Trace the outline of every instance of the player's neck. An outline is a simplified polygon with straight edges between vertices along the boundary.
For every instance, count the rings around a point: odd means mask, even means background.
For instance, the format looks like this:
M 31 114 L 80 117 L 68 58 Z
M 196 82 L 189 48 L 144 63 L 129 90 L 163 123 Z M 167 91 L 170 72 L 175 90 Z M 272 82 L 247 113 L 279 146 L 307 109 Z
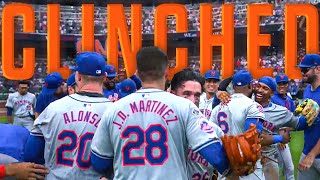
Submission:
M 153 81 L 155 82 L 143 82 L 142 85 L 142 89 L 154 88 L 157 89 L 165 90 L 165 83 L 161 83 L 157 81 Z
M 214 97 L 214 93 L 206 93 L 206 97 L 208 101 L 209 100 L 213 98 Z
M 264 102 L 259 102 L 259 104 L 263 107 L 265 107 L 269 105 L 270 101 L 269 100 Z
M 89 84 L 91 85 L 85 85 L 80 88 L 79 87 L 79 91 L 87 92 L 98 93 L 103 94 L 102 86 L 95 85 Z

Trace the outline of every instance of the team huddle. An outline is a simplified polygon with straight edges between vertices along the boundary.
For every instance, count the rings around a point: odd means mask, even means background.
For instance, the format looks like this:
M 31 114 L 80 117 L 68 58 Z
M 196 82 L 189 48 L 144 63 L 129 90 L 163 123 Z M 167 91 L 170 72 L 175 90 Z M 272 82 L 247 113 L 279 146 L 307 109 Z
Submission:
M 0 177 L 12 176 L 24 179 L 112 179 L 116 180 L 143 179 L 191 179 L 196 180 L 229 179 L 272 180 L 281 178 L 280 168 L 286 180 L 294 179 L 294 168 L 289 147 L 290 131 L 304 131 L 304 146 L 299 165 L 298 180 L 315 180 L 320 178 L 320 130 L 319 115 L 320 91 L 320 55 L 307 54 L 299 65 L 305 83 L 311 84 L 305 89 L 303 102 L 296 108 L 284 87 L 288 87 L 288 77 L 282 73 L 275 78 L 266 76 L 255 81 L 250 72 L 243 70 L 238 71 L 231 77 L 221 81 L 219 72 L 211 70 L 203 76 L 187 68 L 175 74 L 171 81 L 170 86 L 166 87 L 168 68 L 168 57 L 162 50 L 156 47 L 144 47 L 136 54 L 137 70 L 135 75 L 119 83 L 115 83 L 116 72 L 114 67 L 106 64 L 104 57 L 96 53 L 88 52 L 78 54 L 74 71 L 65 84 L 59 72 L 47 75 L 42 92 L 37 98 L 27 91 L 28 81 L 19 82 L 18 92 L 9 95 L 6 106 L 8 110 L 8 122 L 13 124 L 0 124 Z M 16 173 L 1 172 L 1 167 L 8 169 L 23 162 L 32 162 L 32 168 L 26 169 L 23 176 L 15 167 Z

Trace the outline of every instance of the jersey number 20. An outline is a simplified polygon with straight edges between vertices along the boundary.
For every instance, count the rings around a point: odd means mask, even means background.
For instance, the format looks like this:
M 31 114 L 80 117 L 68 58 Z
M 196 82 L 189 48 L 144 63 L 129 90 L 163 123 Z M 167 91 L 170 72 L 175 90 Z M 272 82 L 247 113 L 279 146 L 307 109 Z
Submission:
M 228 116 L 225 112 L 219 112 L 217 116 L 217 118 L 218 124 L 222 131 L 226 134 L 229 132 L 229 126 L 227 121 L 226 120 Z
M 144 131 L 140 126 L 129 126 L 122 131 L 121 138 L 125 139 L 134 137 L 135 140 L 130 140 L 123 146 L 122 151 L 122 162 L 123 166 L 144 166 L 146 161 L 152 165 L 161 165 L 167 160 L 169 155 L 167 142 L 168 140 L 167 131 L 161 124 L 151 125 Z M 132 150 L 141 150 L 141 148 L 144 148 L 144 156 L 138 156 L 132 157 Z M 157 156 L 153 155 L 155 150 L 159 152 Z M 157 138 L 153 138 L 155 134 L 157 134 Z
M 56 163 L 60 165 L 66 166 L 73 167 L 74 159 L 64 157 L 64 153 L 68 152 L 72 154 L 76 149 L 78 149 L 76 157 L 76 163 L 79 168 L 85 170 L 91 168 L 90 157 L 84 157 L 84 153 L 85 154 L 88 141 L 91 141 L 94 135 L 94 133 L 88 132 L 79 137 L 79 144 L 78 142 L 78 138 L 77 134 L 73 131 L 67 130 L 61 132 L 58 136 L 58 140 L 60 141 L 64 141 L 69 138 L 69 144 L 63 144 L 58 147 L 56 151 Z

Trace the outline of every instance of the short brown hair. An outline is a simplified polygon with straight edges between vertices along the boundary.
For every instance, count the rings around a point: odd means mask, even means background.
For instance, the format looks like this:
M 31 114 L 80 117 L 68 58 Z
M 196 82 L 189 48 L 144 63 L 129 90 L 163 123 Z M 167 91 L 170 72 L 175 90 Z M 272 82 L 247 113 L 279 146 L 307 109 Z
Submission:
M 159 80 L 165 76 L 165 70 L 167 69 L 168 65 L 168 58 L 166 54 L 159 48 L 157 47 L 151 46 L 149 47 L 145 47 L 139 50 L 136 56 L 137 66 L 137 70 L 140 78 L 142 82 L 149 81 Z

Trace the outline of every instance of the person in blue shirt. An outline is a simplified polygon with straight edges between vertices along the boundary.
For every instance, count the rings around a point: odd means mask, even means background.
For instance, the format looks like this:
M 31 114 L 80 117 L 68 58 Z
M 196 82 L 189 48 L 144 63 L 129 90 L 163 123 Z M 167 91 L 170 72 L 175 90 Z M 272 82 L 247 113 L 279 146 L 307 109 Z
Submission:
M 104 85 L 103 92 L 106 98 L 114 97 L 116 93 L 117 95 L 118 93 L 118 91 L 116 87 L 117 82 L 116 79 L 117 75 L 116 68 L 114 66 L 105 64 L 106 69 L 107 77 L 105 81 L 104 80 Z
M 114 100 L 118 99 L 119 96 L 120 84 L 121 83 L 117 82 L 117 77 L 118 75 L 114 66 L 106 64 L 106 69 L 107 77 L 104 83 L 103 94 L 104 92 L 105 97 L 113 101 Z M 142 83 L 140 79 L 134 74 L 129 78 L 134 81 L 136 85 L 136 89 L 140 89 L 142 87 Z
M 294 102 L 291 97 L 288 96 L 288 91 L 289 81 L 288 76 L 287 76 L 284 74 L 280 74 L 276 76 L 277 90 L 271 98 L 271 101 L 275 104 L 285 107 L 292 112 L 296 111 L 295 110 L 295 107 Z
M 46 107 L 52 102 L 65 96 L 66 94 L 67 88 L 66 90 L 66 85 L 60 73 L 56 72 L 52 72 L 45 77 L 45 83 L 43 87 L 42 86 L 42 91 L 37 98 L 36 105 L 35 118 L 37 118 Z
M 22 126 L 9 124 L 0 124 L 0 164 L 4 164 L 16 162 L 23 162 L 24 160 L 24 148 L 26 143 L 29 136 L 30 135 L 29 130 Z
M 314 124 L 304 131 L 304 146 L 302 154 L 300 158 L 299 168 L 298 175 L 298 180 L 318 180 L 320 176 L 320 156 L 319 152 L 320 146 L 320 129 L 319 114 L 318 118 Z M 304 83 L 308 83 L 308 86 L 304 89 L 303 99 L 309 98 L 315 101 L 320 105 L 320 56 L 316 54 L 308 54 L 304 56 L 299 65 L 300 70 L 302 74 L 302 79 Z M 315 150 L 318 150 L 316 154 Z

